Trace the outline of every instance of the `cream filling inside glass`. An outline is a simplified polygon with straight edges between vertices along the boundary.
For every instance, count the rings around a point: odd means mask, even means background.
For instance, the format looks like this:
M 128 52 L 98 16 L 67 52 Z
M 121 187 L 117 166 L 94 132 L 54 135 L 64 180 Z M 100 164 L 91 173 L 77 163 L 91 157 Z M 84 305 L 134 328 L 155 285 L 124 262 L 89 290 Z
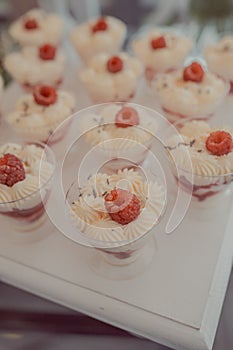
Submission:
M 46 13 L 42 10 L 36 8 L 29 11 L 12 23 L 9 29 L 9 32 L 13 39 L 17 41 L 22 45 L 26 45 L 37 46 L 47 43 L 54 44 L 54 45 L 58 44 L 61 38 L 63 31 L 64 23 L 60 16 L 52 13 Z M 34 30 L 28 30 L 24 28 L 24 22 L 29 19 L 36 19 L 39 28 Z
M 183 81 L 183 70 L 184 69 L 166 74 L 159 74 L 153 82 L 153 86 L 162 106 L 173 113 L 181 114 L 185 116 L 206 115 L 213 113 L 226 95 L 228 91 L 228 87 L 223 80 L 210 72 L 205 72 L 202 82 L 198 83 L 191 81 Z
M 50 60 L 44 60 L 39 57 L 38 51 L 38 47 L 25 47 L 20 51 L 11 53 L 6 56 L 4 60 L 4 65 L 6 69 L 12 76 L 16 81 L 22 84 L 28 84 L 33 86 L 40 83 L 53 85 L 63 78 L 64 71 L 66 58 L 64 52 L 58 48 L 54 59 Z
M 119 170 L 117 174 L 111 175 L 100 173 L 96 176 L 92 176 L 84 185 L 81 189 L 79 197 L 72 205 L 71 210 L 71 218 L 73 223 L 84 233 L 90 238 L 102 241 L 116 242 L 125 240 L 128 241 L 137 238 L 152 229 L 158 222 L 163 210 L 165 203 L 165 192 L 163 187 L 156 182 L 147 182 L 137 171 L 125 169 Z M 140 201 L 141 209 L 139 216 L 133 221 L 128 224 L 124 225 L 119 224 L 112 220 L 105 208 L 105 204 L 104 197 L 106 193 L 115 188 L 120 188 L 125 189 L 136 195 Z
M 233 81 L 233 35 L 229 36 L 226 36 L 221 39 L 217 44 L 210 45 L 205 48 L 204 52 L 206 60 L 208 64 L 208 68 L 213 72 L 225 79 Z
M 118 127 L 115 124 L 115 115 L 122 109 L 122 105 L 114 104 L 110 104 L 102 109 L 98 114 L 88 112 L 80 121 L 79 126 L 88 142 L 93 145 L 101 144 L 100 148 L 106 151 L 117 150 L 121 151 L 126 149 L 135 148 L 136 143 L 143 144 L 152 139 L 158 127 L 157 123 L 153 117 L 143 109 L 138 106 L 133 107 L 137 112 L 139 116 L 139 126 L 130 126 L 126 128 Z M 108 140 L 110 142 L 103 142 Z
M 120 49 L 122 44 L 125 39 L 126 33 L 126 25 L 120 20 L 116 18 L 109 16 L 104 17 L 108 27 L 106 31 L 99 31 L 95 33 L 92 32 L 92 26 L 97 22 L 98 18 L 93 19 L 78 26 L 74 28 L 71 34 L 71 41 L 82 59 L 88 60 L 94 55 L 98 53 L 104 52 L 109 53 L 116 53 Z
M 216 129 L 211 128 L 206 122 L 200 121 L 193 121 L 185 124 L 184 128 L 181 128 L 180 133 L 183 139 L 182 143 L 180 137 L 175 137 L 168 141 L 168 149 L 178 168 L 187 171 L 187 178 L 189 173 L 200 176 L 194 177 L 194 184 L 199 185 L 209 178 L 209 182 L 212 183 L 218 182 L 218 176 L 227 175 L 233 172 L 233 153 L 232 151 L 225 155 L 220 156 L 214 155 L 206 149 L 206 141 L 211 132 L 219 130 L 223 130 L 230 133 L 233 138 L 233 131 L 226 128 Z M 186 174 L 182 172 L 183 175 Z
M 46 106 L 40 105 L 35 102 L 33 95 L 29 94 L 23 96 L 19 98 L 16 104 L 16 110 L 6 116 L 6 119 L 9 124 L 26 139 L 31 138 L 31 140 L 46 141 L 50 134 L 68 117 L 73 113 L 74 108 L 75 104 L 74 97 L 70 93 L 63 91 L 57 90 L 57 101 L 53 104 Z
M 153 29 L 143 36 L 135 39 L 132 44 L 133 50 L 139 59 L 143 62 L 146 67 L 151 68 L 158 72 L 165 71 L 172 68 L 177 68 L 184 64 L 183 63 L 186 57 L 190 51 L 193 45 L 191 40 L 173 33 L 165 32 L 161 30 L 157 29 Z M 161 49 L 153 49 L 151 46 L 151 40 L 160 36 L 164 36 L 166 43 L 166 47 Z
M 0 147 L 0 157 L 7 153 L 13 154 L 19 158 L 23 163 L 25 171 L 25 179 L 16 183 L 11 187 L 1 184 L 0 185 L 0 212 L 6 212 L 14 210 L 12 209 L 25 210 L 32 209 L 41 203 L 46 193 L 45 189 L 42 188 L 49 180 L 53 173 L 53 165 L 46 160 L 45 157 L 44 150 L 38 146 L 30 145 L 23 146 L 12 143 L 8 143 Z
M 91 96 L 94 100 L 98 100 L 102 102 L 121 101 L 128 100 L 131 96 L 135 92 L 139 77 L 141 76 L 143 69 L 141 62 L 136 58 L 129 55 L 126 53 L 122 52 L 116 55 L 123 60 L 123 67 L 122 71 L 116 73 L 112 73 L 107 70 L 106 66 L 108 59 L 112 57 L 112 56 L 106 53 L 102 53 L 95 56 L 90 60 L 87 67 L 83 69 L 80 73 L 80 77 Z

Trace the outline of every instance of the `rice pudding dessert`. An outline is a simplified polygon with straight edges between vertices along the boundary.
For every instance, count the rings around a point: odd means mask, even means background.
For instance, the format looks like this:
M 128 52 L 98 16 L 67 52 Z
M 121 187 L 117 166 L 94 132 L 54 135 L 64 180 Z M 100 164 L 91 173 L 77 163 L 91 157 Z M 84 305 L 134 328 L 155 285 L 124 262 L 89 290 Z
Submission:
M 145 76 L 147 81 L 151 82 L 156 75 L 160 72 L 164 72 L 173 70 L 178 68 L 182 66 L 185 59 L 191 50 L 193 45 L 192 41 L 187 38 L 170 32 L 166 32 L 162 30 L 154 28 L 156 29 L 151 30 L 144 35 L 133 40 L 132 44 L 132 48 L 137 57 L 143 62 L 145 69 Z
M 154 140 L 154 136 L 157 131 L 158 126 L 156 120 L 144 109 L 137 105 L 131 104 L 110 103 L 95 111 L 87 111 L 83 117 L 79 122 L 79 127 L 88 145 L 88 148 L 94 149 L 99 158 L 102 156 L 108 159 L 116 159 L 123 158 L 128 159 L 137 164 L 141 164 L 144 160 Z
M 31 89 L 38 84 L 48 84 L 56 87 L 62 82 L 64 73 L 65 65 L 66 58 L 64 52 L 59 48 L 47 43 L 46 43 L 41 46 L 37 47 L 25 47 L 20 51 L 11 53 L 6 56 L 4 60 L 4 65 L 6 69 L 17 82 L 27 89 Z
M 230 86 L 214 74 L 208 71 L 205 71 L 200 63 L 194 61 L 189 65 L 182 69 L 169 73 L 158 75 L 153 83 L 153 87 L 161 105 L 167 116 L 171 122 L 184 118 L 208 119 L 215 111 L 224 99 L 227 94 Z
M 89 59 L 93 56 L 99 53 L 105 52 L 106 53 L 113 54 L 119 51 L 125 39 L 126 35 L 126 25 L 120 20 L 114 17 L 108 16 L 105 17 L 95 18 L 88 21 L 75 27 L 71 33 L 71 41 L 82 60 L 86 64 Z
M 233 93 L 233 34 L 228 36 L 224 36 L 218 43 L 207 46 L 204 51 L 205 57 L 208 64 L 209 70 L 226 80 L 230 82 L 231 86 L 230 93 Z
M 137 86 L 137 84 L 142 73 L 142 64 L 138 59 L 131 56 L 126 53 L 122 52 L 113 56 L 107 53 L 102 53 L 92 58 L 89 62 L 86 68 L 83 69 L 80 73 L 80 78 L 87 90 L 92 100 L 96 103 L 118 101 L 127 101 L 134 97 Z
M 54 159 L 52 153 L 48 156 L 45 152 L 44 146 L 41 144 L 22 145 L 11 143 L 6 143 L 0 147 L 0 213 L 10 220 L 14 220 L 17 230 L 25 229 L 25 225 L 31 228 L 37 227 L 40 219 L 44 213 L 44 207 L 43 203 L 47 200 L 50 191 L 51 181 L 54 171 Z
M 138 172 L 134 170 L 125 168 L 111 175 L 104 173 L 99 173 L 90 177 L 80 188 L 80 192 L 77 196 L 76 200 L 72 202 L 70 216 L 73 223 L 90 241 L 91 246 L 101 246 L 101 242 L 113 244 L 111 249 L 100 249 L 107 254 L 108 263 L 119 264 L 119 261 L 126 259 L 135 259 L 135 254 L 140 248 L 137 244 L 137 240 L 147 234 L 159 221 L 165 206 L 165 190 L 163 186 L 156 182 L 148 181 Z M 127 246 L 128 242 L 133 242 L 133 245 Z
M 182 140 L 178 136 L 168 141 L 168 145 L 167 147 L 169 154 L 174 161 L 179 170 L 180 180 L 184 187 L 184 188 L 189 189 L 193 186 L 193 196 L 202 201 L 209 197 L 214 195 L 225 189 L 227 184 L 230 184 L 233 180 L 233 131 L 226 128 L 211 128 L 208 123 L 201 121 L 189 121 L 181 128 L 180 133 Z
M 74 97 L 68 92 L 60 90 L 55 90 L 53 87 L 45 85 L 39 85 L 35 88 L 33 93 L 25 94 L 18 99 L 15 110 L 6 116 L 6 120 L 15 131 L 25 140 L 29 142 L 37 141 L 46 142 L 57 127 L 68 117 L 73 113 L 75 104 Z M 64 130 L 60 130 L 62 131 L 56 135 L 56 139 L 53 137 L 53 142 L 57 142 L 63 138 L 64 134 Z
M 59 15 L 52 13 L 47 13 L 40 9 L 34 8 L 29 11 L 12 23 L 9 29 L 9 32 L 12 38 L 22 46 L 39 46 L 45 43 L 45 42 L 53 45 L 57 45 L 62 38 L 64 22 Z

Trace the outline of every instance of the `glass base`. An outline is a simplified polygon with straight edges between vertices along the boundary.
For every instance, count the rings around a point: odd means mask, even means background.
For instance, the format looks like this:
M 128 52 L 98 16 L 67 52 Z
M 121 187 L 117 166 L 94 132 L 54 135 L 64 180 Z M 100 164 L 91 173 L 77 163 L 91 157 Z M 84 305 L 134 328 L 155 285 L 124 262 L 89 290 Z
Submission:
M 121 258 L 121 264 L 111 264 L 107 258 L 108 253 L 101 252 L 95 249 L 91 250 L 90 254 L 89 265 L 92 271 L 98 275 L 111 280 L 126 280 L 130 279 L 135 278 L 144 272 L 145 270 L 150 264 L 155 254 L 157 245 L 156 244 L 156 240 L 153 235 L 144 246 L 140 248 L 140 255 L 137 250 L 137 255 L 135 260 L 132 259 L 132 257 L 124 259 L 124 264 Z

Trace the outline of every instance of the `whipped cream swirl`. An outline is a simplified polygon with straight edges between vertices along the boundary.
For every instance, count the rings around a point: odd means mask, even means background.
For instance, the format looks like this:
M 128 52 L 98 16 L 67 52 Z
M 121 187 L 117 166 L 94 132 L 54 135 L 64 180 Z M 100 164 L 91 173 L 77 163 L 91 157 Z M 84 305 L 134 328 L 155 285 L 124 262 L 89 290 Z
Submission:
M 72 203 L 71 210 L 71 220 L 80 230 L 90 238 L 100 241 L 117 242 L 133 240 L 143 235 L 150 230 L 157 224 L 165 205 L 165 192 L 163 187 L 155 182 L 148 182 L 138 172 L 132 169 L 126 169 L 117 171 L 117 174 L 109 175 L 100 173 L 96 176 L 92 176 L 81 188 L 79 197 Z M 108 212 L 106 211 L 104 197 L 106 193 L 115 188 L 124 188 L 138 196 L 141 206 L 141 210 L 139 216 L 133 221 L 125 225 L 121 225 L 112 220 Z M 126 180 L 129 185 L 122 184 L 122 180 Z

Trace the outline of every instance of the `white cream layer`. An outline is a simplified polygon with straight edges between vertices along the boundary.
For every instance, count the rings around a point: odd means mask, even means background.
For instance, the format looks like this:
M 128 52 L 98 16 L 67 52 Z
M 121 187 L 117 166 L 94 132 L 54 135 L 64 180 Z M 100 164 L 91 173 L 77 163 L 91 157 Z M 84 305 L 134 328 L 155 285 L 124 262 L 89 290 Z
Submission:
M 0 157 L 7 153 L 13 154 L 23 161 L 25 172 L 25 179 L 17 183 L 11 187 L 1 184 L 0 185 L 0 212 L 6 212 L 14 210 L 12 209 L 25 210 L 32 209 L 41 203 L 46 193 L 46 186 L 53 173 L 53 165 L 46 160 L 45 157 L 44 150 L 38 146 L 32 145 L 23 146 L 12 143 L 8 143 L 0 147 Z
M 142 73 L 142 65 L 138 59 L 130 56 L 126 53 L 122 52 L 116 55 L 123 60 L 123 67 L 122 71 L 116 73 L 112 73 L 107 70 L 107 62 L 112 55 L 104 53 L 98 55 L 93 57 L 89 62 L 87 67 L 83 69 L 80 73 L 80 77 L 92 99 L 96 102 L 127 101 L 133 97 L 131 96 L 135 93 L 138 81 Z
M 124 240 L 128 241 L 137 238 L 150 230 L 157 224 L 165 205 L 165 192 L 162 186 L 155 182 L 147 182 L 137 171 L 125 169 L 113 175 L 99 174 L 90 178 L 80 191 L 81 196 L 73 203 L 71 214 L 73 223 L 85 234 L 92 239 L 102 241 L 119 242 Z M 141 212 L 137 219 L 125 225 L 121 225 L 112 220 L 110 216 L 106 211 L 104 201 L 104 194 L 116 187 L 126 189 L 133 193 L 139 198 L 141 205 Z M 128 185 L 122 183 L 123 179 Z
M 133 40 L 132 45 L 133 50 L 139 59 L 143 62 L 145 66 L 152 69 L 157 72 L 165 71 L 169 69 L 177 68 L 183 65 L 184 61 L 191 49 L 193 44 L 191 40 L 181 36 L 175 34 L 170 32 L 164 32 L 163 30 L 155 28 L 144 35 L 140 37 Z M 151 40 L 161 36 L 164 36 L 166 43 L 166 47 L 159 49 L 153 49 L 151 46 Z
M 92 32 L 92 27 L 96 22 L 99 18 L 95 18 L 76 27 L 73 30 L 70 37 L 73 44 L 78 53 L 83 60 L 85 64 L 93 56 L 99 53 L 105 52 L 111 54 L 113 54 L 119 51 L 125 39 L 126 33 L 126 25 L 120 20 L 114 17 L 107 16 L 103 18 L 105 18 L 108 28 L 104 31 L 99 31 L 95 33 Z
M 122 109 L 122 105 L 112 103 L 102 109 L 98 114 L 88 113 L 80 120 L 79 127 L 88 141 L 93 145 L 101 144 L 101 151 L 116 150 L 122 151 L 136 146 L 138 144 L 144 144 L 153 138 L 158 126 L 155 120 L 156 119 L 139 106 L 134 106 L 134 107 L 138 114 L 139 118 L 139 126 L 132 126 L 125 128 L 117 127 L 115 124 L 115 115 Z
M 227 80 L 229 80 L 233 81 L 233 35 L 231 36 L 226 36 L 221 39 L 218 43 L 207 46 L 204 51 L 206 60 L 208 64 L 209 69 L 216 74 Z
M 56 14 L 50 13 L 46 13 L 42 10 L 36 8 L 31 10 L 26 13 L 12 24 L 9 29 L 9 32 L 13 39 L 18 42 L 23 46 L 39 46 L 45 43 L 49 43 L 55 45 L 57 45 L 61 39 L 63 32 L 64 23 L 60 16 Z M 25 20 L 29 19 L 35 19 L 40 27 L 34 30 L 29 30 L 25 29 L 24 24 Z
M 202 82 L 198 83 L 191 81 L 183 81 L 183 70 L 184 69 L 165 74 L 159 74 L 153 82 L 153 88 L 159 99 L 161 106 L 174 113 L 180 114 L 188 117 L 197 116 L 199 117 L 208 115 L 213 113 L 223 100 L 228 92 L 228 85 L 220 78 L 210 72 L 206 71 L 203 78 Z
M 59 81 L 63 79 L 64 72 L 65 66 L 65 55 L 61 49 L 57 50 L 55 58 L 52 60 L 43 60 L 39 57 L 38 48 L 36 47 L 25 47 L 20 51 L 11 53 L 6 56 L 4 60 L 4 65 L 6 69 L 12 76 L 15 80 L 21 84 L 28 84 L 34 86 L 34 85 L 44 83 L 42 84 L 56 85 Z
M 63 91 L 57 90 L 57 100 L 55 103 L 48 106 L 43 106 L 36 103 L 32 94 L 27 94 L 19 98 L 17 102 L 15 111 L 11 113 L 6 116 L 6 120 L 24 139 L 33 141 L 46 141 L 52 133 L 65 119 L 71 115 L 74 109 L 75 104 L 74 97 L 70 93 Z
M 206 141 L 211 132 L 218 130 L 223 130 L 231 133 L 233 138 L 233 132 L 226 128 L 214 129 L 209 126 L 206 122 L 200 121 L 193 121 L 185 124 L 184 128 L 181 128 L 180 133 L 183 139 L 182 144 L 180 138 L 174 138 L 167 143 L 172 147 L 170 153 L 178 167 L 179 168 L 190 173 L 200 176 L 200 178 L 196 177 L 194 180 L 196 185 L 203 183 L 203 178 L 205 182 L 205 177 L 215 177 L 212 182 L 218 182 L 218 175 L 226 175 L 233 172 L 233 151 L 223 156 L 217 156 L 208 151 L 206 147 Z

